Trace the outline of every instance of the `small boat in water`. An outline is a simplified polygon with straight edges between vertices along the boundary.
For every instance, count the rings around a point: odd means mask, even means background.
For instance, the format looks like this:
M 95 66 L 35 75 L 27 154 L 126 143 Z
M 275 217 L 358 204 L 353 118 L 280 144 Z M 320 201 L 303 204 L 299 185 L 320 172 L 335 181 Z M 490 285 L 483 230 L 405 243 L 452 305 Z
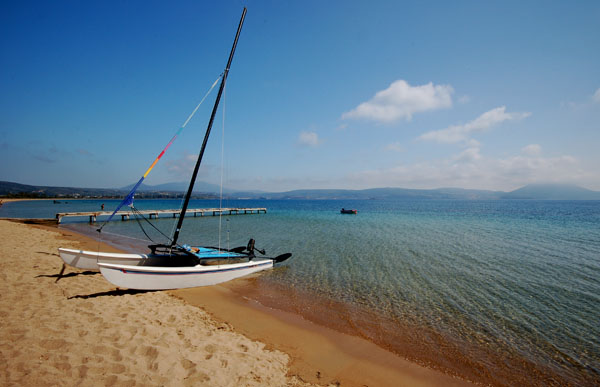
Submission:
M 340 212 L 342 214 L 357 214 L 357 210 L 355 209 L 348 209 L 342 208 Z

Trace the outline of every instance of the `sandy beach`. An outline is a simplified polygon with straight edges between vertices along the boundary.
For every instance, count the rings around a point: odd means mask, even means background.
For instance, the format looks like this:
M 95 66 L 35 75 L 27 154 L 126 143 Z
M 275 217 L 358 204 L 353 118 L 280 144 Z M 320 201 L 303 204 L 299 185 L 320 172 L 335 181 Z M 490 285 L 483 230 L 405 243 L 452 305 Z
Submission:
M 116 289 L 99 274 L 67 268 L 62 278 L 56 281 L 63 263 L 57 253 L 58 247 L 115 251 L 111 247 L 72 232 L 50 226 L 33 225 L 0 220 L 1 287 L 0 294 L 0 311 L 3 323 L 0 328 L 1 385 L 123 385 L 290 386 L 325 385 L 360 386 L 403 386 L 466 385 L 464 381 L 409 362 L 362 339 L 342 334 L 304 321 L 298 317 L 252 304 L 235 293 L 235 286 L 244 286 L 244 280 L 218 286 L 165 292 L 144 292 Z

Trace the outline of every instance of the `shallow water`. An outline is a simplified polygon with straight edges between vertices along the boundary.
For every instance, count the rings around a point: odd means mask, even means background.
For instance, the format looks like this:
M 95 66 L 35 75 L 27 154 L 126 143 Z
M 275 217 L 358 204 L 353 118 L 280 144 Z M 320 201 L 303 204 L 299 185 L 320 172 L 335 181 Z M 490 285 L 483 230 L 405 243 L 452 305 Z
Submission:
M 290 201 L 226 201 L 223 207 L 268 207 L 268 214 L 186 219 L 179 242 L 218 245 L 229 247 L 245 245 L 250 236 L 272 256 L 290 251 L 295 255 L 279 268 L 260 275 L 251 296 L 268 305 L 296 312 L 316 322 L 369 339 L 412 360 L 476 381 L 501 385 L 529 384 L 548 385 L 600 385 L 600 202 L 596 201 L 340 201 Z M 5 204 L 0 210 L 1 217 L 54 217 L 55 212 L 98 210 L 102 201 L 111 210 L 118 202 L 89 200 L 57 204 L 51 202 L 19 202 Z M 102 237 L 131 250 L 145 244 L 133 239 L 114 239 L 114 234 L 138 238 L 145 238 L 136 222 L 115 221 L 106 226 Z M 179 200 L 140 200 L 135 203 L 139 209 L 179 208 Z M 166 235 L 171 235 L 174 219 L 163 218 L 151 222 Z M 72 222 L 67 225 L 94 235 L 96 226 Z M 218 201 L 197 201 L 191 202 L 190 207 L 219 207 Z M 147 234 L 157 241 L 165 239 L 146 223 Z M 358 215 L 340 215 L 340 207 L 359 209 Z

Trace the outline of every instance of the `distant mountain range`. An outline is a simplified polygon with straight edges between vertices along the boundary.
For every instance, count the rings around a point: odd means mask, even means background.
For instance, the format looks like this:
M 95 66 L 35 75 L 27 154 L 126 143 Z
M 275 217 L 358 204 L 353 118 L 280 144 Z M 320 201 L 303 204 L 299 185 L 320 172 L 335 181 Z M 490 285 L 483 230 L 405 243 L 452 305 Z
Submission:
M 338 200 L 417 199 L 497 200 L 506 199 L 565 200 L 600 200 L 600 192 L 586 189 L 575 185 L 559 184 L 531 184 L 510 192 L 453 188 L 425 189 L 381 188 L 358 190 L 325 189 L 296 190 L 277 193 L 272 193 L 253 191 L 242 191 L 224 190 L 224 195 L 230 198 L 269 199 L 303 199 L 316 200 L 321 199 Z M 3 181 L 0 181 L 0 197 L 123 197 L 131 190 L 133 184 L 124 187 L 113 189 L 61 187 L 35 186 Z M 187 189 L 187 183 L 169 183 L 153 186 L 141 185 L 135 197 L 144 198 L 181 197 Z M 219 186 L 198 181 L 194 190 L 194 196 L 201 198 L 215 198 L 219 193 Z
M 379 188 L 360 190 L 297 190 L 279 193 L 262 194 L 261 196 L 270 199 L 360 199 L 364 200 L 373 199 L 445 199 L 478 200 L 523 199 L 548 200 L 600 200 L 600 192 L 586 189 L 575 185 L 555 184 L 532 184 L 510 192 L 453 188 L 425 189 Z
M 505 194 L 500 198 L 507 199 L 532 199 L 530 198 L 541 200 L 600 200 L 600 192 L 591 190 L 574 185 L 554 184 L 531 184 Z
M 12 182 L 0 181 L 0 196 L 9 197 L 117 197 L 123 194 L 121 191 L 117 189 L 78 188 L 68 187 L 35 186 L 16 183 Z
M 111 189 L 95 188 L 67 187 L 41 186 L 36 186 L 4 181 L 0 181 L 0 197 L 31 198 L 120 198 L 125 196 L 132 188 L 133 184 L 127 187 Z M 171 198 L 182 197 L 187 187 L 183 190 L 160 190 L 150 186 L 145 186 L 144 189 L 141 186 L 136 193 L 136 198 Z M 198 193 L 193 194 L 195 198 L 212 198 L 219 197 L 214 193 Z
M 429 189 L 380 188 L 356 190 L 326 189 L 297 190 L 279 193 L 262 193 L 261 197 L 272 199 L 336 199 L 343 200 L 358 199 L 362 200 L 379 199 L 477 199 L 481 200 L 492 199 L 500 199 L 506 192 L 451 188 Z

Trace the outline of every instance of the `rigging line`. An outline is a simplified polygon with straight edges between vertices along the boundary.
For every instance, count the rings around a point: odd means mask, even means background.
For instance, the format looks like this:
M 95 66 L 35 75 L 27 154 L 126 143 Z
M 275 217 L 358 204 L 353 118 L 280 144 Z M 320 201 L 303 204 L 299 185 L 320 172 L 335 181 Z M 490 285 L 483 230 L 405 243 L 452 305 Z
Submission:
M 219 80 L 223 78 L 224 74 L 223 72 L 217 79 L 195 108 L 182 126 L 178 130 L 166 146 L 153 162 L 140 179 L 134 186 L 129 193 L 117 207 L 114 211 L 109 217 L 97 230 L 99 233 L 103 229 L 106 224 L 111 220 L 121 207 L 122 207 L 126 204 L 132 206 L 135 192 L 142 183 L 142 182 L 147 176 L 157 163 L 162 157 L 188 123 L 194 115 L 200 106 L 208 96 L 217 84 Z
M 222 210 L 223 194 L 223 185 L 224 163 L 225 137 L 225 124 L 226 102 L 226 85 L 223 90 L 222 119 L 222 130 L 221 153 L 221 173 L 220 182 L 219 209 Z M 218 247 L 220 251 L 221 245 L 222 221 L 222 216 L 224 212 L 220 211 L 219 216 L 219 224 L 218 243 Z
M 176 244 L 178 239 L 192 192 L 203 157 L 214 121 L 222 94 L 230 68 L 241 31 L 247 10 L 248 9 L 244 8 L 240 20 L 236 34 L 224 73 L 220 83 L 220 86 L 210 117 L 205 134 L 189 185 L 186 194 L 182 211 L 172 238 L 172 244 Z
M 146 232 L 138 218 L 138 217 L 136 213 L 137 212 L 133 212 L 134 216 L 134 218 L 140 227 L 140 228 L 144 234 L 148 239 L 149 240 L 153 243 L 155 243 L 152 239 Z
M 200 102 L 193 111 L 182 126 L 184 128 L 195 114 L 200 106 L 204 101 L 217 84 L 224 74 L 222 72 L 217 79 L 215 81 L 209 90 L 205 95 Z
M 121 238 L 126 238 L 135 240 L 140 241 L 147 242 L 148 241 L 140 238 L 131 237 L 118 234 L 114 233 L 106 232 L 105 234 L 117 236 Z M 173 246 L 175 246 L 179 248 L 183 248 L 181 245 L 177 244 Z M 148 236 L 148 239 L 154 243 L 156 242 L 152 241 Z M 143 229 L 142 227 L 142 231 L 144 231 Z
M 146 240 L 139 238 L 132 237 L 115 233 L 107 232 L 106 231 L 102 233 L 108 235 L 110 235 L 119 236 L 117 237 L 131 239 L 135 240 L 142 241 L 146 242 Z
M 171 238 L 170 237 L 166 235 L 151 222 L 145 217 L 141 213 L 137 208 L 133 207 L 132 208 L 134 211 L 136 213 L 143 219 L 152 227 L 159 233 L 170 241 L 171 241 Z M 153 240 L 149 238 L 152 242 L 154 242 Z M 144 231 L 143 228 L 142 226 L 142 230 Z M 141 223 L 140 226 L 141 228 Z
M 215 81 L 209 90 L 187 119 L 181 127 L 185 127 L 197 111 L 200 106 L 221 79 L 225 73 L 221 73 L 217 79 Z M 174 221 L 173 222 L 172 228 L 170 234 L 173 235 L 176 227 L 177 223 L 178 222 Z M 180 208 L 179 206 L 180 211 L 180 213 L 183 208 L 183 201 L 180 202 Z M 172 241 L 171 237 L 167 237 L 168 239 Z
M 120 234 L 113 233 L 109 232 L 104 232 L 104 234 L 117 236 L 117 237 L 121 238 L 125 238 L 139 241 L 143 241 L 146 242 L 146 240 L 139 238 L 128 236 Z M 170 240 L 171 238 L 160 231 L 160 229 L 157 229 L 157 231 Z M 154 227 L 146 218 L 142 216 L 142 218 L 149 222 L 150 225 Z M 178 244 L 176 245 L 179 247 L 180 247 Z

